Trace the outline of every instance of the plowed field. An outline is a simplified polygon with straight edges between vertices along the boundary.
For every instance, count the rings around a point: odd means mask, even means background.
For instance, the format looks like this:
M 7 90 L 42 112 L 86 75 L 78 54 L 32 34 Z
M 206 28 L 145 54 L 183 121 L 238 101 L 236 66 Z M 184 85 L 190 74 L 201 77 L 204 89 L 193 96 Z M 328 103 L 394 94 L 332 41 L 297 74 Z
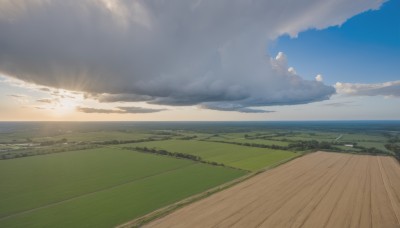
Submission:
M 263 173 L 200 201 L 193 203 L 147 225 L 147 227 L 284 227 L 386 227 L 400 227 L 400 164 L 391 157 L 343 154 L 337 153 L 316 152 L 302 157 Z

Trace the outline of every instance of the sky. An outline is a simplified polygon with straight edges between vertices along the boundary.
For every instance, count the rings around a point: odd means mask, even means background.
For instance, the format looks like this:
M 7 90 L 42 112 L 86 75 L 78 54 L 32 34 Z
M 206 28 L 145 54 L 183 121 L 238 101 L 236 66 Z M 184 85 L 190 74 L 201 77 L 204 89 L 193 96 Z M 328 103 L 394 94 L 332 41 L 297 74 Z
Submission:
M 350 2 L 343 0 L 299 0 L 293 1 L 265 0 L 89 0 L 75 1 L 53 0 L 0 0 L 0 121 L 178 121 L 287 120 L 400 120 L 400 14 L 396 13 L 400 7 L 400 1 L 366 0 Z

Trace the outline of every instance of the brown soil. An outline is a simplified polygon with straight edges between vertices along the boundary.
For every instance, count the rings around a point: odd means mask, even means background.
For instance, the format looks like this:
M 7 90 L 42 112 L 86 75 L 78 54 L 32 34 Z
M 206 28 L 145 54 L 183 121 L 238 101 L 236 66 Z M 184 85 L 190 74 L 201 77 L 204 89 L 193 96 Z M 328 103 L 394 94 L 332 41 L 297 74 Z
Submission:
M 274 169 L 260 174 L 252 178 L 211 196 L 182 208 L 145 226 L 146 227 L 180 227 L 184 228 L 191 227 L 332 227 L 360 227 L 364 228 L 373 227 L 400 227 L 400 165 L 393 157 L 342 154 L 338 153 L 317 152 L 302 157 L 280 166 Z

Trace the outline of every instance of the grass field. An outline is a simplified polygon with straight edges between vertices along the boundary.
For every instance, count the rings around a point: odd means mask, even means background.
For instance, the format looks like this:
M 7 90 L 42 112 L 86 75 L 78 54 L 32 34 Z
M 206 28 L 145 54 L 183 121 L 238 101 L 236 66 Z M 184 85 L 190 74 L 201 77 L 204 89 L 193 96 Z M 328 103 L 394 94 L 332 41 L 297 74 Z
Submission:
M 0 143 L 5 143 L 10 142 L 19 143 L 26 142 L 26 139 L 31 137 L 32 135 L 33 134 L 22 132 L 18 132 L 14 133 L 0 133 Z
M 361 146 L 367 148 L 376 148 L 382 151 L 388 152 L 392 153 L 390 151 L 385 148 L 385 144 L 387 144 L 387 138 L 383 137 L 382 135 L 372 134 L 344 134 L 342 138 L 338 141 L 341 142 L 348 142 L 357 143 L 358 146 Z
M 340 134 L 327 132 L 304 131 L 303 131 L 291 131 L 287 132 L 277 132 L 273 133 L 267 132 L 261 133 L 263 132 L 259 132 L 255 134 L 253 133 L 249 133 L 249 138 L 256 138 L 258 137 L 260 139 L 264 137 L 267 139 L 274 141 L 288 140 L 291 141 L 304 141 L 315 140 L 321 142 L 323 141 L 330 142 L 337 138 Z
M 372 148 L 373 147 L 379 149 L 383 151 L 385 151 L 389 152 L 390 151 L 385 148 L 385 143 L 379 142 L 358 142 L 358 145 L 361 146 L 368 148 Z
M 388 139 L 384 137 L 385 136 L 374 134 L 364 134 L 359 133 L 355 134 L 343 134 L 343 136 L 341 139 L 341 141 L 353 141 L 357 142 L 362 141 L 379 142 L 384 142 Z
M 243 175 L 245 171 L 196 163 L 192 161 L 145 154 L 114 148 L 103 148 L 90 150 L 47 155 L 0 161 L 0 227 L 80 227 L 84 226 L 97 227 L 110 227 L 124 222 L 152 211 L 156 209 Z
M 224 141 L 228 142 L 245 143 L 252 143 L 264 145 L 269 145 L 286 146 L 290 143 L 288 142 L 276 140 L 264 139 L 250 139 L 245 138 L 243 133 L 237 134 L 229 133 L 231 134 L 227 134 L 210 137 L 209 138 L 208 140 L 215 141 Z
M 272 146 L 270 145 L 284 146 L 288 146 L 289 142 L 275 140 L 261 139 L 254 139 L 236 138 L 238 139 L 224 140 L 225 141 L 231 142 L 246 143 L 252 143 L 256 144 L 267 145 Z
M 178 152 L 190 154 L 198 156 L 207 161 L 213 161 L 234 167 L 246 170 L 253 171 L 266 167 L 283 160 L 297 155 L 298 154 L 287 151 L 242 146 L 223 143 L 201 141 L 189 140 L 169 140 L 165 141 L 161 141 L 127 144 L 122 146 L 135 146 L 162 149 L 172 152 Z
M 309 141 L 314 140 L 327 142 L 335 150 L 351 153 L 370 153 L 385 154 L 387 142 L 398 143 L 395 138 L 400 138 L 400 124 L 395 128 L 391 125 L 382 130 L 373 126 L 365 127 L 363 123 L 354 128 L 348 128 L 348 122 L 339 126 L 335 123 L 314 127 L 313 123 L 295 124 L 255 123 L 148 123 L 144 124 L 124 122 L 116 123 L 69 123 L 0 123 L 0 158 L 10 160 L 0 160 L 0 227 L 112 227 L 132 220 L 153 211 L 247 174 L 273 165 L 302 154 L 302 151 L 320 150 L 322 145 Z M 288 170 L 279 168 L 252 177 L 254 185 L 232 194 L 238 198 L 227 205 L 216 203 L 226 211 L 240 209 L 232 218 L 250 222 L 265 220 L 266 224 L 284 221 L 291 223 L 284 217 L 294 210 L 301 210 L 295 215 L 318 217 L 307 211 L 325 194 L 332 194 L 326 182 L 351 178 L 350 186 L 361 185 L 350 190 L 355 194 L 332 202 L 357 204 L 349 199 L 377 205 L 387 212 L 387 207 L 378 203 L 386 197 L 382 186 L 393 185 L 398 190 L 398 181 L 388 180 L 399 174 L 397 169 L 391 170 L 392 163 L 382 160 L 383 167 L 379 168 L 379 163 L 350 158 L 346 171 L 337 166 L 336 160 L 347 161 L 344 154 L 337 157 L 325 153 L 317 159 L 296 159 L 304 162 L 304 167 L 289 166 Z M 202 163 L 196 158 L 184 159 L 185 155 L 171 153 L 167 156 L 148 154 L 151 150 L 133 151 L 132 147 L 154 148 L 194 155 L 205 161 L 221 163 L 227 167 Z M 237 145 L 232 143 L 243 143 L 281 146 L 283 150 Z M 375 209 L 371 209 L 371 215 L 376 223 L 388 221 L 392 218 L 380 218 Z M 280 183 L 269 182 L 257 188 L 263 174 Z M 145 140 L 141 143 L 128 143 L 123 141 L 151 138 L 163 141 Z M 368 198 L 368 194 L 378 189 L 381 198 Z M 211 214 L 213 221 L 216 210 L 205 207 L 205 214 Z M 344 213 L 351 215 L 350 211 L 333 209 L 336 214 Z M 379 177 L 378 167 L 384 180 L 372 185 Z M 307 200 L 315 196 L 321 197 L 309 204 Z M 374 172 L 363 169 L 373 164 Z M 314 167 L 319 167 L 319 172 L 309 174 Z M 283 174 L 278 177 L 267 174 L 277 172 Z M 358 178 L 364 178 L 364 186 L 357 182 Z M 240 205 L 248 199 L 253 199 L 249 204 Z M 226 224 L 224 218 L 215 225 Z M 362 200 L 358 191 L 367 195 Z M 342 178 L 339 173 L 351 173 Z M 348 147 L 344 145 L 353 143 L 355 147 Z M 273 203 L 280 199 L 284 204 Z M 238 227 L 248 227 L 239 222 Z M 390 195 L 398 198 L 392 190 Z M 250 213 L 242 216 L 241 211 Z M 254 213 L 254 219 L 247 218 Z M 317 189 L 325 189 L 322 193 Z M 203 221 L 197 221 L 201 226 Z M 301 151 L 296 153 L 289 150 Z M 340 185 L 344 188 L 349 185 Z M 287 202 L 291 205 L 288 209 Z M 324 213 L 322 208 L 319 213 Z
M 291 136 L 286 136 L 272 137 L 273 140 L 282 140 L 299 141 L 304 141 L 315 140 L 319 142 L 331 142 L 339 136 L 340 135 L 336 135 L 331 137 L 321 137 L 318 135 L 314 136 L 306 135 L 295 135 Z
M 38 138 L 34 138 L 34 140 L 39 142 L 44 141 L 55 141 L 60 140 L 64 138 L 68 140 L 69 141 L 79 142 L 80 141 L 106 141 L 111 139 L 112 140 L 132 140 L 148 138 L 148 137 L 152 136 L 151 134 L 139 133 L 122 132 L 116 131 L 99 131 L 95 132 L 76 132 L 63 134 L 55 136 L 44 137 Z

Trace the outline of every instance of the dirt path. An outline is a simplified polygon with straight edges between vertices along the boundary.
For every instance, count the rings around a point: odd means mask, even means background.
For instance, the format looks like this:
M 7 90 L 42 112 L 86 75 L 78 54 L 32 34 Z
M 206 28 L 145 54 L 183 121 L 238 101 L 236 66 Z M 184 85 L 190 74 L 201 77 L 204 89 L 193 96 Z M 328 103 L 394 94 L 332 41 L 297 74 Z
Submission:
M 297 159 L 272 170 L 260 174 L 233 187 L 215 194 L 178 210 L 145 226 L 147 227 L 303 227 L 400 227 L 400 165 L 392 157 L 385 157 L 361 155 L 354 155 L 335 153 L 317 152 Z

